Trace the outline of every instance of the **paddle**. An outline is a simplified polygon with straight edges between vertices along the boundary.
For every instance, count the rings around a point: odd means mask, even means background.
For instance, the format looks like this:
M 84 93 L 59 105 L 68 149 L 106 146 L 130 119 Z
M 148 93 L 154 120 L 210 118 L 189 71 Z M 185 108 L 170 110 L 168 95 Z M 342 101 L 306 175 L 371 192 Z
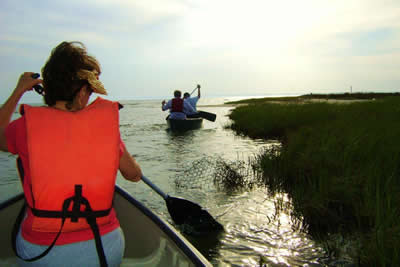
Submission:
M 200 87 L 199 83 L 195 88 L 190 94 L 191 96 L 197 89 L 201 88 Z
M 165 193 L 148 179 L 144 176 L 142 176 L 142 181 L 145 183 L 161 196 L 165 200 L 167 207 L 169 213 L 173 221 L 178 225 L 184 225 L 186 230 L 188 234 L 192 234 L 199 235 L 211 232 L 212 231 L 218 231 L 223 230 L 223 226 L 214 219 L 207 211 L 197 204 L 182 198 L 172 197 Z
M 203 111 L 198 111 L 198 113 L 199 117 L 200 117 L 213 122 L 216 120 L 216 114 Z M 198 89 L 200 89 L 200 85 L 199 83 L 196 87 L 190 94 L 191 95 Z
M 200 117 L 213 122 L 216 120 L 216 114 L 203 111 L 198 111 L 198 113 Z

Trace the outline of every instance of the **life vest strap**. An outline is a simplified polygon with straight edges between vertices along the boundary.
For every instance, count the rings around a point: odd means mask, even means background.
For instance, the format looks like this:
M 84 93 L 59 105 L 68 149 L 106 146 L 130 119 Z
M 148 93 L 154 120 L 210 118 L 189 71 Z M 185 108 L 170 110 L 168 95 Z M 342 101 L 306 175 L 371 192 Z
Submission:
M 31 262 L 39 259 L 47 255 L 54 245 L 61 234 L 65 222 L 67 218 L 71 218 L 71 222 L 78 222 L 78 218 L 85 218 L 91 229 L 93 233 L 95 241 L 97 251 L 100 263 L 100 265 L 106 267 L 107 263 L 101 239 L 99 228 L 97 223 L 96 218 L 107 216 L 110 212 L 111 208 L 105 210 L 93 211 L 90 205 L 88 200 L 82 196 L 82 185 L 75 185 L 75 193 L 73 197 L 68 198 L 64 201 L 63 206 L 61 211 L 39 210 L 40 209 L 31 208 L 33 215 L 38 217 L 51 218 L 58 218 L 62 219 L 61 225 L 60 229 L 55 238 L 51 244 L 44 252 L 37 256 L 32 258 L 26 259 L 20 257 L 15 249 L 16 256 L 25 261 Z M 81 212 L 80 208 L 81 204 L 85 206 L 85 210 Z M 73 204 L 71 212 L 67 209 Z
M 111 208 L 106 210 L 92 211 L 88 210 L 80 211 L 77 213 L 74 211 L 58 211 L 40 210 L 32 208 L 30 208 L 32 212 L 33 215 L 37 217 L 48 218 L 71 218 L 71 222 L 73 217 L 80 218 L 87 218 L 92 217 L 96 218 L 103 217 L 107 216 L 110 212 Z

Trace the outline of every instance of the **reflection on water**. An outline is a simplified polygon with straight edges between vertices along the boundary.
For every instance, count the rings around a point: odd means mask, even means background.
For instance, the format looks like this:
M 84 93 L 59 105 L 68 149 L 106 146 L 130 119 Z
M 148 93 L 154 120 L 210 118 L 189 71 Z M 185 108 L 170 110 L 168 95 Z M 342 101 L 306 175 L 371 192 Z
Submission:
M 228 205 L 230 211 L 222 218 L 226 229 L 226 235 L 220 250 L 221 258 L 226 262 L 233 264 L 252 266 L 257 266 L 261 258 L 267 263 L 274 264 L 281 264 L 284 266 L 303 266 L 313 263 L 320 257 L 323 251 L 308 240 L 306 235 L 297 231 L 292 229 L 289 215 L 284 213 L 275 214 L 275 206 L 273 200 L 269 199 L 265 193 L 265 190 L 259 189 L 230 197 Z
M 211 106 L 207 104 L 222 104 L 222 99 L 200 99 L 198 109 L 217 114 L 216 122 L 203 121 L 203 128 L 182 134 L 175 134 L 166 130 L 167 126 L 165 119 L 167 113 L 160 110 L 160 101 L 124 101 L 124 107 L 120 112 L 121 135 L 130 153 L 134 155 L 141 166 L 144 174 L 164 191 L 172 196 L 179 196 L 199 204 L 223 225 L 226 231 L 216 236 L 207 236 L 198 238 L 188 237 L 197 248 L 216 266 L 259 266 L 260 260 L 269 264 L 282 264 L 282 266 L 316 266 L 324 254 L 321 248 L 317 246 L 304 234 L 292 229 L 289 214 L 281 213 L 276 216 L 274 200 L 268 197 L 264 189 L 258 188 L 247 192 L 233 193 L 222 192 L 216 189 L 197 186 L 182 189 L 176 186 L 176 175 L 198 160 L 207 157 L 223 158 L 228 161 L 245 160 L 259 152 L 262 146 L 267 146 L 268 142 L 235 136 L 231 131 L 223 129 L 228 122 L 227 114 L 232 107 Z M 172 223 L 163 199 L 143 183 L 131 183 L 118 175 L 117 182 L 145 205 Z M 0 200 L 6 199 L 21 190 L 15 168 L 15 157 L 0 152 Z

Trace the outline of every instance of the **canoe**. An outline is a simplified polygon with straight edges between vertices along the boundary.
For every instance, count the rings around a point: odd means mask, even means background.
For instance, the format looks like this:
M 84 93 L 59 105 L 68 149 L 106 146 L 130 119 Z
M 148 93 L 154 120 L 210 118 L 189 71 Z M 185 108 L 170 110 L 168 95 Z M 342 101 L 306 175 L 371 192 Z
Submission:
M 188 118 L 184 120 L 168 119 L 167 118 L 167 123 L 170 130 L 173 131 L 184 131 L 198 129 L 202 127 L 203 118 Z
M 167 222 L 158 216 L 140 202 L 132 197 L 128 192 L 116 185 L 114 200 L 114 206 L 119 220 L 125 236 L 125 254 L 121 266 L 212 266 L 207 260 L 192 244 Z M 24 195 L 21 193 L 1 203 L 0 204 L 0 266 L 16 266 L 16 259 L 11 244 L 11 234 L 13 225 L 24 200 Z

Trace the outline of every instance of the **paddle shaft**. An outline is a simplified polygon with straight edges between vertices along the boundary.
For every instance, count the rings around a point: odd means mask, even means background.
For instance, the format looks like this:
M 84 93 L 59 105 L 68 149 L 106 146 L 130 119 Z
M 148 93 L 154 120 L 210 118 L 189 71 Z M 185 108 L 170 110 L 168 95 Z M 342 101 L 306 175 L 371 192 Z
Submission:
M 143 182 L 147 184 L 148 185 L 161 196 L 165 199 L 163 200 L 167 200 L 168 196 L 167 194 L 166 194 L 159 188 L 154 184 L 147 178 L 144 176 L 141 177 L 141 178 Z
M 196 87 L 190 94 L 191 96 L 199 87 L 199 85 L 197 86 Z

